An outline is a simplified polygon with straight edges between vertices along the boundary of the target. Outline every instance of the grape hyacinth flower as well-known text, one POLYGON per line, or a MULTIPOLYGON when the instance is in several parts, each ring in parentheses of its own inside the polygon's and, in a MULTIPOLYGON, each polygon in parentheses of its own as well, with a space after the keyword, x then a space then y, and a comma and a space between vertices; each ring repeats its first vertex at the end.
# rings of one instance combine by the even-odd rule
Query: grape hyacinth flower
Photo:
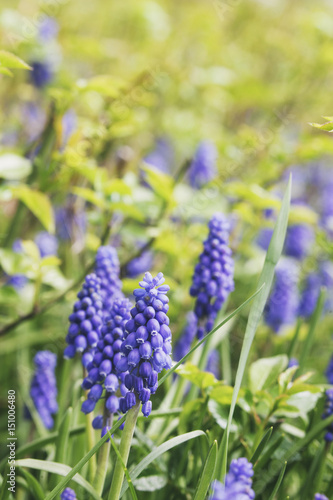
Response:
POLYGON ((300 260, 307 256, 309 252, 314 241, 314 234, 313 230, 309 225, 303 224, 299 224, 290 226, 287 230, 285 242, 284 247, 284 253, 288 256, 293 257, 300 260))
POLYGON ((188 176, 191 187, 198 189, 212 180, 216 177, 217 173, 216 161, 217 159, 217 151, 215 145, 209 141, 203 141, 199 143, 196 151, 188 171, 188 176))
POLYGON ((317 273, 313 272, 308 275, 305 281, 305 285, 302 292, 300 301, 299 310, 299 315, 305 318, 309 318, 313 313, 315 309, 320 293, 320 289, 322 284, 322 277, 317 273))
POLYGON ((173 160, 173 151, 172 147, 170 143, 166 138, 161 137, 156 139, 155 146, 154 150, 149 153, 149 154, 145 156, 143 161, 149 166, 154 167, 164 173, 169 173, 173 160))
POLYGON ((48 84, 53 78, 53 72, 48 62, 44 61, 35 61, 30 64, 32 68, 30 75, 31 80, 34 86, 38 88, 42 88, 48 84))
POLYGON ((84 211, 78 211, 75 206, 75 197, 69 197, 66 205, 62 207, 58 207, 55 212, 56 226, 56 231, 57 235, 61 240, 65 241, 69 241, 78 242, 83 241, 86 230, 86 216, 84 211))
MULTIPOLYGON (((6 281, 6 285, 11 286, 17 290, 21 289, 25 286, 28 281, 28 279, 25 275, 21 274, 17 274, 9 276, 8 276, 6 281)), ((22 242, 20 239, 16 239, 13 243, 12 248, 13 251, 20 254, 23 253, 23 249, 22 242)))
POLYGON ((193 341, 196 335, 197 329, 197 324, 198 320, 194 312, 190 311, 187 315, 187 322, 183 331, 179 339, 174 348, 173 356, 176 361, 180 361, 189 351, 191 347, 193 341))
POLYGON ((165 280, 161 271, 154 279, 150 273, 146 272, 143 280, 139 284, 141 288, 133 291, 137 303, 131 310, 132 319, 127 322, 126 327, 125 338, 122 344, 120 353, 114 361, 117 369, 121 372, 129 372, 125 377, 125 385, 128 390, 125 397, 120 399, 120 409, 124 414, 137 403, 137 398, 142 402, 142 414, 147 418, 151 412, 152 406, 150 396, 156 392, 158 385, 158 374, 164 369, 170 369, 172 365, 170 354, 172 349, 171 344, 171 331, 169 327, 169 319, 167 315, 169 307, 167 293, 170 287, 163 284, 165 280))
MULTIPOLYGON (((66 338, 67 346, 64 351, 64 357, 67 359, 73 358, 76 352, 84 353, 87 349, 96 347, 100 337, 100 330, 102 325, 103 311, 103 302, 100 294, 101 290, 101 281, 94 273, 90 273, 86 278, 81 290, 77 296, 79 300, 75 302, 73 312, 69 317, 70 324, 66 338)), ((84 358, 82 363, 85 365, 84 358)))
POLYGON ((209 222, 209 234, 207 239, 204 243, 204 250, 200 256, 199 262, 196 266, 192 280, 192 285, 190 289, 190 295, 197 298, 194 311, 198 319, 198 324, 197 335, 199 339, 212 329, 217 314, 230 293, 234 290, 234 282, 233 278, 234 270, 234 263, 231 256, 232 252, 228 245, 229 239, 230 224, 222 213, 216 213, 209 222))
POLYGON ((57 395, 57 391, 55 373, 54 374, 57 361, 56 355, 48 350, 37 352, 34 358, 35 372, 31 383, 30 394, 39 415, 44 425, 47 429, 51 429, 54 425, 53 416, 58 410, 58 405, 56 399, 57 395))
POLYGON ((273 229, 271 228, 263 228, 260 232, 256 241, 257 243, 262 249, 267 251, 272 237, 273 231, 273 229))
POLYGON ((220 366, 221 366, 219 353, 217 349, 212 349, 209 354, 208 357, 207 361, 206 370, 204 371, 212 373, 216 379, 219 379, 220 375, 220 366))
POLYGON ((46 231, 42 231, 37 234, 35 238, 35 242, 38 247, 40 254, 40 255, 43 259, 44 257, 57 255, 58 247, 58 241, 56 237, 46 231))
POLYGON ((115 298, 124 296, 121 290, 123 284, 119 278, 120 268, 118 257, 116 249, 110 246, 101 246, 97 252, 95 264, 95 272, 101 283, 100 292, 103 302, 103 309, 106 314, 111 306, 112 302, 115 298))
POLYGON ((118 412, 119 408, 119 398, 116 394, 119 388, 122 395, 125 396, 128 391, 124 384, 126 373, 119 372, 116 367, 116 362, 121 356, 120 352, 124 338, 126 324, 131 317, 130 312, 132 305, 128 299, 124 298, 114 299, 114 301, 109 312, 109 316, 105 319, 101 331, 101 337, 97 344, 96 348, 90 356, 91 361, 88 362, 86 366, 88 373, 83 382, 82 386, 85 390, 89 390, 87 400, 83 402, 81 410, 87 414, 94 410, 97 403, 104 393, 105 399, 105 409, 104 416, 98 415, 93 421, 93 427, 96 429, 103 429, 102 436, 107 432, 109 425, 109 419, 111 415, 118 412))
POLYGON ((295 320, 297 315, 299 303, 298 282, 299 269, 297 263, 293 260, 289 258, 284 258, 279 263, 275 271, 275 282, 271 293, 265 308, 264 317, 266 324, 272 328, 276 334, 278 333, 284 325, 291 325, 295 320))
POLYGON ((329 384, 333 385, 333 355, 330 359, 329 363, 326 370, 325 374, 327 378, 329 384))
POLYGON ((150 270, 153 264, 153 253, 148 250, 143 251, 141 255, 133 259, 127 264, 126 269, 126 275, 131 278, 134 278, 143 273, 150 270))
POLYGON ((61 146, 62 150, 66 145, 75 130, 77 126, 77 116, 74 110, 70 109, 63 115, 62 120, 62 129, 61 146))
POLYGON ((77 500, 76 494, 74 490, 68 487, 61 493, 60 498, 62 500, 77 500))
POLYGON ((319 493, 315 494, 314 500, 329 500, 328 497, 327 498, 324 494, 320 494, 319 493))
POLYGON ((254 473, 252 464, 245 458, 240 458, 238 459, 232 460, 230 467, 225 479, 225 485, 224 485, 218 481, 214 481, 212 485, 213 492, 209 500, 252 500, 255 498, 255 494, 252 488, 252 477, 254 473))
POLYGON ((41 21, 38 31, 38 36, 41 42, 45 43, 50 41, 57 37, 59 30, 59 24, 53 17, 47 16, 41 21))
POLYGON ((290 358, 289 361, 287 368, 298 367, 299 365, 299 363, 297 359, 295 358, 290 358))
MULTIPOLYGON (((322 416, 323 420, 333 415, 333 389, 328 389, 326 392, 326 400, 324 412, 322 416)), ((332 423, 328 426, 327 431, 327 432, 324 437, 324 438, 326 442, 332 442, 333 440, 333 423, 332 423)))

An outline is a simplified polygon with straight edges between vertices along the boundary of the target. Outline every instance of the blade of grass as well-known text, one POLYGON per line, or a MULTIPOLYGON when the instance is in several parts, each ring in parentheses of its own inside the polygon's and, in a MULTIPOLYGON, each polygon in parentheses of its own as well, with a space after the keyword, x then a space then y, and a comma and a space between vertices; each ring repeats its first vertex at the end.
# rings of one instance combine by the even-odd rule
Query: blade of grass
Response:
POLYGON ((265 433, 262 438, 259 444, 253 454, 250 460, 251 464, 255 464, 259 458, 270 438, 274 427, 270 427, 265 433))
POLYGON ((275 496, 278 491, 280 486, 286 469, 287 463, 288 462, 285 462, 281 470, 279 477, 275 486, 268 500, 274 500, 275 496))
MULTIPOLYGON (((63 464, 50 461, 41 460, 33 459, 27 458, 29 459, 22 459, 15 462, 15 467, 25 467, 48 472, 59 475, 63 476, 71 472, 71 467, 63 464)), ((83 477, 76 473, 73 479, 76 483, 83 487, 95 500, 101 500, 101 498, 94 489, 83 477)))
POLYGON ((316 306, 315 310, 312 316, 307 336, 304 343, 299 362, 299 367, 298 374, 303 373, 305 363, 310 351, 312 343, 313 343, 314 337, 318 323, 320 319, 325 302, 326 292, 325 294, 325 289, 321 289, 316 306))
MULTIPOLYGON (((59 427, 59 431, 58 436, 56 442, 56 450, 55 457, 54 461, 59 463, 66 464, 66 457, 68 454, 68 445, 70 425, 72 417, 73 410, 70 406, 65 414, 61 423, 59 427)), ((56 477, 53 477, 51 483, 52 487, 56 487, 56 477)))
POLYGON ((19 469, 19 473, 23 476, 26 481, 28 486, 29 486, 29 491, 34 495, 34 499, 37 500, 44 500, 45 496, 45 494, 41 486, 35 477, 33 476, 27 471, 22 468, 23 469, 19 469))
MULTIPOLYGON (((185 442, 195 438, 203 436, 207 439, 206 435, 202 430, 197 430, 173 438, 167 441, 155 449, 150 453, 136 466, 130 470, 130 476, 134 481, 146 467, 157 458, 167 451, 185 442)), ((124 482, 122 486, 120 497, 120 499, 128 488, 127 482, 124 482)))
POLYGON ((217 456, 217 441, 215 440, 212 445, 208 453, 202 472, 201 476, 199 480, 195 494, 194 500, 203 500, 205 499, 215 471, 217 456))
POLYGON ((251 346, 263 312, 270 291, 274 276, 274 270, 282 252, 287 228, 290 204, 291 192, 291 176, 282 202, 281 208, 267 253, 263 269, 258 282, 258 288, 265 286, 255 298, 250 311, 237 371, 232 399, 226 429, 224 433, 218 455, 217 472, 218 477, 223 481, 226 474, 228 445, 230 429, 235 408, 240 388, 251 346))

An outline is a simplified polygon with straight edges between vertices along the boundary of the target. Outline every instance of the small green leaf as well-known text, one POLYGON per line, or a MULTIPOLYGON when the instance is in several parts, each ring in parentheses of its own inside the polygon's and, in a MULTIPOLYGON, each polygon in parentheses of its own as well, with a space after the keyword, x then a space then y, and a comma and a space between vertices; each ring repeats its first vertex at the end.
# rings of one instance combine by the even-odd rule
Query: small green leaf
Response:
POLYGON ((123 195, 131 195, 132 191, 130 187, 121 179, 111 179, 113 180, 107 182, 106 184, 102 186, 103 191, 105 195, 109 195, 113 193, 117 193, 123 195))
POLYGON ((312 127, 320 129, 324 131, 331 132, 333 131, 333 121, 329 121, 322 124, 314 123, 309 123, 312 127))
POLYGON ((0 178, 8 179, 13 180, 18 180, 23 178, 30 174, 32 170, 32 165, 30 160, 28 159, 12 153, 7 153, 0 156, 0 178))
POLYGON ((217 441, 215 440, 212 445, 209 451, 204 464, 201 476, 198 483, 195 495, 194 500, 203 500, 205 499, 212 480, 214 475, 216 465, 217 455, 217 441))
POLYGON ((5 67, 8 68, 18 68, 27 69, 31 70, 32 68, 26 63, 21 59, 15 55, 9 52, 4 50, 0 50, 0 65, 5 67))
POLYGON ((145 180, 152 188, 155 193, 164 200, 168 202, 171 201, 173 192, 174 185, 174 181, 172 177, 146 164, 142 166, 142 169, 145 173, 145 180))
POLYGON ((33 476, 27 471, 22 468, 23 469, 19 469, 19 473, 23 476, 27 483, 30 489, 30 492, 33 493, 34 497, 35 500, 44 500, 45 496, 45 494, 41 486, 35 477, 33 476))
POLYGON ((103 197, 102 197, 94 191, 88 188, 78 187, 74 187, 72 191, 73 191, 73 193, 89 202, 98 207, 102 209, 106 209, 106 202, 103 197))
MULTIPOLYGON (((227 425, 228 416, 229 412, 229 408, 226 406, 222 405, 216 401, 212 399, 210 399, 208 403, 208 408, 210 412, 214 418, 216 422, 222 429, 226 429, 227 425)), ((237 432, 238 428, 235 422, 233 421, 230 427, 230 431, 233 432, 237 432)))
POLYGON ((0 74, 3 74, 7 76, 13 77, 13 72, 11 71, 7 68, 0 66, 0 74))
POLYGON ((118 211, 131 218, 140 222, 144 222, 144 216, 141 212, 135 205, 129 204, 122 202, 116 202, 112 203, 109 203, 108 206, 109 210, 114 211, 118 211))
POLYGON ((202 389, 215 385, 217 381, 215 377, 212 373, 208 372, 202 371, 196 366, 189 362, 188 362, 176 369, 176 373, 192 383, 202 389))
POLYGON ((210 392, 209 393, 209 397, 214 400, 223 405, 230 405, 232 400, 233 388, 233 387, 221 384, 220 382, 218 385, 214 386, 210 392))
POLYGON ((267 358, 262 358, 256 361, 250 366, 249 371, 249 383, 251 391, 254 392, 262 390, 268 387, 277 380, 278 377, 288 364, 288 357, 285 355, 278 355, 278 356, 267 358))
POLYGON ((12 187, 10 189, 14 198, 20 199, 24 203, 38 219, 48 232, 54 233, 55 229, 54 216, 52 206, 49 199, 45 194, 35 190, 33 190, 27 186, 21 185, 22 186, 12 187))
POLYGON ((285 462, 282 468, 276 484, 268 500, 274 500, 277 492, 278 492, 280 486, 286 469, 287 463, 288 462, 285 462))
POLYGON ((287 389, 293 378, 295 374, 298 369, 298 366, 294 366, 289 368, 283 372, 278 376, 279 392, 280 395, 284 393, 287 389))

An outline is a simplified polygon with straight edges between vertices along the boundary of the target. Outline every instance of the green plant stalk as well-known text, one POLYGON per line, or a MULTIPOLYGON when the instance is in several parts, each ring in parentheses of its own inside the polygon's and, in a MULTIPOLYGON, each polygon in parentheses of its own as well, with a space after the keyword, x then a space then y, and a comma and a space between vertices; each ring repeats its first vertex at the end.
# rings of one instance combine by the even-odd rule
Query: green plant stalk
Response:
POLYGON ((290 359, 293 355, 295 350, 296 345, 299 335, 302 322, 301 318, 298 318, 295 330, 290 346, 287 354, 290 359))
MULTIPOLYGON (((90 451, 95 445, 95 439, 94 430, 92 426, 93 417, 93 413, 89 413, 85 415, 86 433, 88 448, 90 451)), ((96 473, 97 463, 96 459, 96 455, 93 455, 88 463, 88 478, 90 483, 92 483, 95 477, 96 473)), ((87 376, 86 368, 83 368, 83 379, 87 376)), ((88 391, 84 391, 87 399, 88 396, 88 391)))
MULTIPOLYGON (((100 496, 102 495, 108 466, 108 459, 109 461, 111 443, 110 440, 103 444, 99 452, 98 459, 97 469, 95 477, 93 486, 100 496)), ((103 423, 108 426, 112 428, 113 419, 113 415, 106 415, 107 410, 104 406, 104 417, 105 421, 103 423)))
POLYGON ((311 348, 318 323, 320 319, 325 302, 326 292, 325 294, 325 289, 321 289, 321 291, 317 303, 315 310, 312 316, 307 336, 304 343, 300 358, 299 365, 299 369, 298 374, 302 374, 304 367, 305 363, 311 348))
POLYGON ((229 335, 227 335, 223 340, 220 347, 222 366, 222 378, 225 382, 227 385, 231 384, 232 378, 231 361, 230 354, 230 342, 229 335))
POLYGON ((125 472, 123 466, 127 468, 127 463, 132 440, 140 408, 140 402, 138 399, 135 406, 130 409, 127 416, 124 429, 122 434, 119 451, 121 459, 117 459, 113 475, 113 477, 109 493, 108 500, 119 500, 119 497, 121 490, 125 472))
POLYGON ((313 491, 315 494, 318 490, 319 492, 323 489, 322 488, 323 479, 326 467, 326 460, 329 453, 330 452, 331 444, 330 442, 326 442, 323 450, 322 451, 320 459, 319 466, 316 473, 314 477, 313 486, 313 491))

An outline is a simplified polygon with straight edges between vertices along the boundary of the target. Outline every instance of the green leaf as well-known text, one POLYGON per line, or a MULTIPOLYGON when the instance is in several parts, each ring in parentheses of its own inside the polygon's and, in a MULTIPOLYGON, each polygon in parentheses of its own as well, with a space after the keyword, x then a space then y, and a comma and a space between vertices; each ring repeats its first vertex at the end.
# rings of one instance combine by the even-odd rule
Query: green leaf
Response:
POLYGON ((285 355, 278 355, 278 356, 267 358, 262 358, 252 363, 249 369, 249 384, 251 392, 256 392, 267 388, 273 383, 277 381, 278 377, 281 373, 288 365, 288 357, 285 355))
POLYGON ((209 397, 214 400, 223 405, 230 405, 232 400, 233 388, 230 386, 224 385, 221 383, 212 388, 212 389, 209 393, 209 397))
POLYGON ((223 480, 226 474, 228 445, 230 428, 238 396, 246 366, 251 346, 257 329, 270 291, 274 276, 275 267, 281 255, 284 243, 287 228, 289 211, 291 194, 291 177, 290 179, 282 203, 281 208, 266 256, 264 266, 258 282, 258 288, 264 287, 254 300, 251 308, 246 329, 238 367, 236 375, 234 390, 229 415, 227 428, 223 436, 221 445, 219 451, 217 470, 219 471, 219 477, 223 480))
POLYGON ((151 492, 162 489, 166 485, 168 480, 166 476, 158 475, 150 475, 152 476, 147 476, 136 479, 133 484, 138 491, 144 491, 151 492))
POLYGON ((288 462, 285 462, 281 470, 279 477, 275 486, 268 500, 274 500, 277 493, 282 482, 283 477, 286 469, 287 463, 288 462))
POLYGON ((130 187, 121 179, 111 179, 113 180, 107 182, 106 184, 102 186, 103 192, 105 195, 109 195, 113 193, 117 193, 121 195, 131 195, 132 191, 130 187))
POLYGON ((333 130, 333 121, 329 121, 322 124, 314 123, 309 123, 312 127, 320 129, 324 131, 332 132, 333 130))
MULTIPOLYGON (((226 429, 229 411, 229 409, 225 406, 211 399, 210 399, 208 403, 208 408, 210 412, 214 418, 216 422, 222 429, 226 429)), ((237 432, 238 428, 235 422, 233 422, 230 428, 231 433, 232 432, 237 432)))
POLYGON ((0 156, 0 178, 8 179, 13 180, 18 180, 23 178, 27 176, 31 173, 32 169, 32 165, 30 160, 28 159, 12 153, 7 153, 0 156))
POLYGON ((214 475, 216 465, 217 457, 217 441, 215 440, 212 445, 208 453, 205 463, 203 467, 202 473, 198 483, 195 495, 194 500, 205 500, 207 493, 214 475))
POLYGON ((80 187, 75 187, 72 189, 73 193, 89 202, 98 207, 102 209, 106 209, 106 202, 104 198, 94 191, 92 189, 80 187))
POLYGON ((272 434, 273 428, 274 427, 270 427, 264 434, 259 444, 253 454, 250 460, 251 464, 255 464, 261 455, 267 444, 272 434))
POLYGON ((216 384, 217 380, 213 374, 209 372, 202 371, 196 366, 189 362, 188 362, 183 365, 179 366, 175 372, 192 383, 202 389, 206 389, 206 388, 216 384))
POLYGON ((109 210, 114 211, 118 211, 131 218, 140 222, 144 222, 145 219, 143 214, 141 212, 135 205, 129 204, 122 202, 112 202, 108 204, 108 206, 109 210))
POLYGON ((45 496, 45 493, 36 478, 33 476, 27 471, 23 469, 19 469, 19 473, 23 476, 27 483, 29 487, 31 493, 33 493, 34 497, 35 500, 44 500, 45 496))
POLYGON ((14 198, 20 199, 31 211, 38 219, 48 232, 54 233, 55 229, 54 216, 52 206, 49 199, 45 194, 35 190, 33 190, 27 186, 23 185, 22 186, 12 187, 10 189, 14 198))
POLYGON ((58 437, 56 441, 56 448, 55 461, 61 463, 65 463, 68 452, 67 447, 68 449, 68 445, 70 426, 71 420, 72 418, 73 410, 70 406, 67 410, 59 427, 58 437))
POLYGON ((3 74, 7 76, 13 77, 13 72, 11 71, 7 68, 0 66, 0 74, 3 74))
POLYGON ((0 249, 0 264, 2 268, 8 275, 21 274, 27 275, 32 270, 31 268, 33 264, 32 260, 24 254, 19 254, 11 250, 5 249, 0 249))
POLYGON ((287 389, 293 378, 295 374, 298 369, 298 366, 294 366, 289 368, 283 372, 278 376, 279 392, 280 395, 284 393, 287 389))
POLYGON ((174 181, 172 177, 152 167, 147 165, 143 165, 142 169, 145 173, 145 181, 151 186, 153 190, 159 197, 168 202, 172 199, 174 185, 174 181))
POLYGON ((9 52, 4 50, 0 50, 0 65, 5 67, 8 68, 18 68, 27 69, 31 70, 32 68, 26 63, 21 59, 15 55, 9 52))
MULTIPOLYGON (((73 470, 69 466, 59 463, 50 461, 40 460, 28 458, 29 459, 24 459, 18 460, 14 463, 18 467, 25 467, 48 472, 59 475, 64 476, 68 475, 73 470)), ((90 495, 90 496, 96 500, 101 500, 101 498, 96 492, 93 488, 83 477, 76 473, 73 477, 73 481, 83 487, 90 495)), ((45 498, 48 499, 50 494, 45 498)))
MULTIPOLYGON (((133 481, 140 475, 142 471, 150 465, 155 459, 159 457, 166 452, 175 447, 183 443, 195 438, 203 436, 207 438, 206 434, 202 430, 197 430, 173 438, 167 441, 155 449, 144 458, 138 465, 131 469, 130 476, 133 481)), ((128 488, 127 482, 124 482, 121 490, 120 499, 128 488)))
POLYGON ((124 82, 120 78, 108 75, 98 75, 87 81, 81 80, 80 79, 77 85, 80 90, 85 91, 94 91, 100 94, 110 98, 114 98, 118 97, 121 87, 124 86, 124 82))

